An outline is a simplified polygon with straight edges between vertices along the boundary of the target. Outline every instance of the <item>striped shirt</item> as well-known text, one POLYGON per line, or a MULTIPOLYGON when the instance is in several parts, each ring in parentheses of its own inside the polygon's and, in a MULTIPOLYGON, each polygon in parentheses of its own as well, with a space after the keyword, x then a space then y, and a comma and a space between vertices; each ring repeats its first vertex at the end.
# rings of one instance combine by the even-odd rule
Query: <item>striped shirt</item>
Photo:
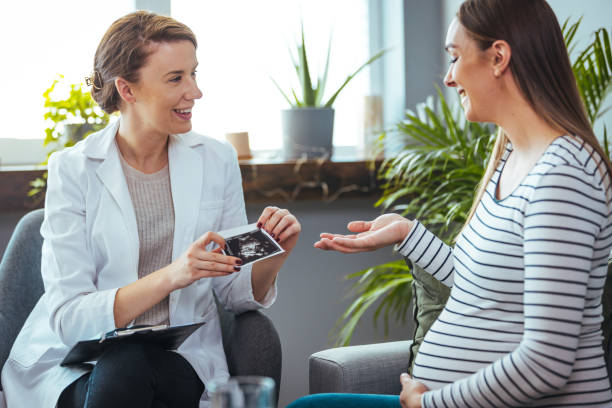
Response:
POLYGON ((558 407, 577 406, 612 407, 612 394, 603 355, 601 326, 602 320, 601 299, 612 241, 612 208, 607 197, 609 181, 603 182, 601 172, 597 168, 599 156, 579 138, 563 136, 553 142, 517 188, 506 198, 496 199, 496 187, 511 148, 507 148, 470 222, 460 235, 452 249, 416 221, 407 238, 397 247, 400 253, 452 288, 447 304, 425 337, 415 361, 414 378, 431 388, 422 397, 423 407, 507 407, 525 406, 558 407))

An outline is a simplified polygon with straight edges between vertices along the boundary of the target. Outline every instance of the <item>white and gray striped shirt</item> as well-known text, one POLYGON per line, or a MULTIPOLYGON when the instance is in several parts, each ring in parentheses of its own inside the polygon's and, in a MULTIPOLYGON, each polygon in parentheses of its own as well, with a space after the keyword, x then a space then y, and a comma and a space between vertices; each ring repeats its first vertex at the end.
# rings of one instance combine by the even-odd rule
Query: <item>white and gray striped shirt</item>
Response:
POLYGON ((507 149, 473 217, 452 249, 417 222, 404 242, 398 246, 400 253, 452 288, 446 306, 427 334, 415 360, 414 378, 426 384, 431 390, 422 396, 423 407, 482 407, 531 406, 550 407, 587 406, 612 407, 612 394, 603 355, 601 326, 602 320, 601 298, 612 241, 612 208, 607 197, 609 179, 604 182, 597 168, 599 156, 576 137, 563 136, 554 141, 518 187, 508 196, 499 200, 495 198, 497 183, 511 148, 507 149))

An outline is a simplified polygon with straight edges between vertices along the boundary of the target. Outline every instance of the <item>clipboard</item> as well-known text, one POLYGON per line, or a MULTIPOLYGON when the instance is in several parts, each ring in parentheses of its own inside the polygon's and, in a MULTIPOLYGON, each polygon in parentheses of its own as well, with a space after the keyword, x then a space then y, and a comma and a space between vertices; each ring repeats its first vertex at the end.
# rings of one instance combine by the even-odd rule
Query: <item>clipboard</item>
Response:
POLYGON ((69 366, 97 360, 104 351, 116 344, 127 344, 131 343, 146 344, 154 344, 168 350, 175 350, 196 330, 206 323, 204 322, 185 325, 167 327, 166 325, 152 326, 140 326, 114 330, 107 333, 99 339, 80 341, 72 347, 61 363, 60 366, 69 366))

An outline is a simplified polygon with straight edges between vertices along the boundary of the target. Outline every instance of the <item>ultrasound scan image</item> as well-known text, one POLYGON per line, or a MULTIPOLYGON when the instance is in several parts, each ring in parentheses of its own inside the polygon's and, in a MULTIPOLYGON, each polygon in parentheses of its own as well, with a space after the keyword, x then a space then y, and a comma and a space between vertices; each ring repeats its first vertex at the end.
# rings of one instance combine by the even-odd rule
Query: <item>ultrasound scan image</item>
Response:
POLYGON ((243 262, 243 264, 249 263, 280 251, 277 245, 267 236, 260 230, 257 230, 226 239, 226 243, 228 250, 228 255, 234 256, 240 258, 243 262))

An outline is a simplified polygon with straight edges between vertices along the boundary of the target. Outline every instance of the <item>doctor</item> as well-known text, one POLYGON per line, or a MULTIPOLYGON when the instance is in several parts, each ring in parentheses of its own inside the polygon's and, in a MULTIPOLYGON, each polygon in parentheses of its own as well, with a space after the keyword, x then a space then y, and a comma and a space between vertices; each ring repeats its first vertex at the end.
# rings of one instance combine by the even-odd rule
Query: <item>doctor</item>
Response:
POLYGON ((146 12, 134 12, 114 22, 104 36, 95 54, 92 95, 105 112, 121 111, 120 119, 73 147, 54 154, 49 161, 44 223, 41 230, 44 239, 41 270, 46 290, 21 330, 1 375, 8 407, 207 407, 206 383, 229 377, 213 291, 226 308, 238 312, 270 306, 276 298, 275 280, 281 265, 296 244, 301 228, 298 220, 286 210, 267 206, 257 223, 279 241, 287 253, 241 269, 240 260, 210 249, 215 244, 223 248, 224 240, 215 231, 247 224, 239 167, 234 150, 226 144, 191 132, 191 109, 202 94, 196 83, 196 40, 190 28, 172 19, 146 12), (59 367, 69 348, 80 340, 94 338, 107 331, 134 324, 184 324, 203 321, 207 323, 190 336, 176 353, 149 346, 132 346, 108 350, 94 366, 59 367))

